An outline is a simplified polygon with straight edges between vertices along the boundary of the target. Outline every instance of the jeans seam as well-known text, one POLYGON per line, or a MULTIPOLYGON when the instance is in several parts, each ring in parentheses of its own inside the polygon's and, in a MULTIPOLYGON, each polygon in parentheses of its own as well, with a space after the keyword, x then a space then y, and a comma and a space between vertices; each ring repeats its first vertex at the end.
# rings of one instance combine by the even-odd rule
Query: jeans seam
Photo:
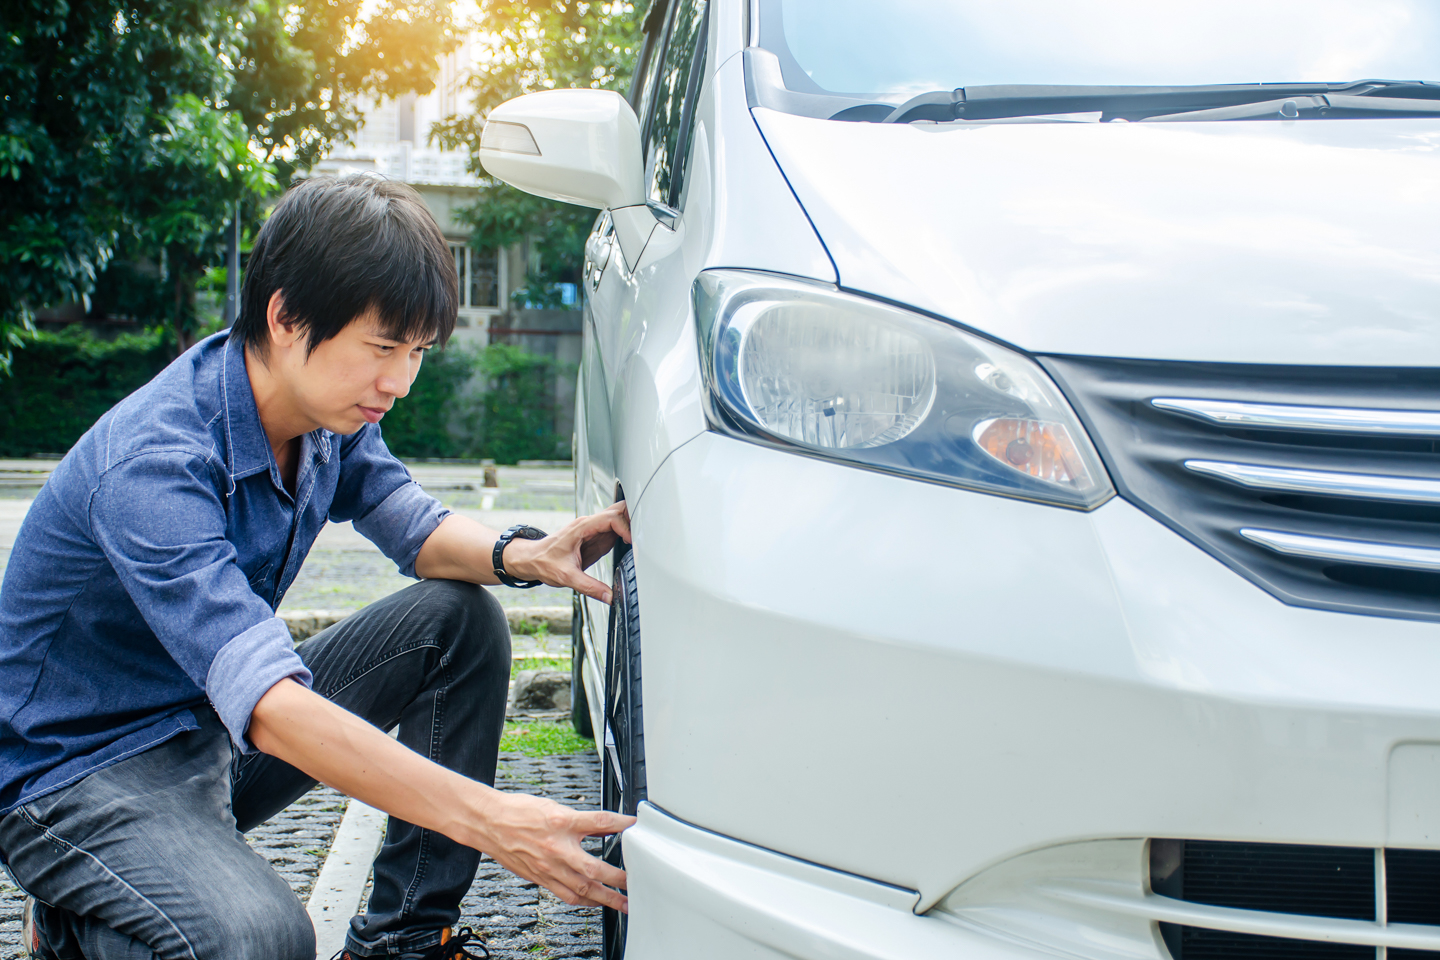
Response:
POLYGON ((428 639, 398 649, 379 659, 358 668, 339 682, 337 686, 322 693, 326 699, 333 699, 351 685, 363 679, 365 675, 392 660, 409 653, 428 648, 442 649, 441 645, 433 640, 428 639))
MULTIPOLYGON (((442 652, 440 659, 443 681, 441 688, 435 692, 432 698, 432 721, 429 742, 428 759, 439 764, 440 741, 442 732, 445 698, 444 693, 454 682, 450 661, 449 650, 439 644, 435 644, 442 652)), ((428 861, 431 838, 431 831, 422 829, 416 869, 402 907, 402 916, 410 911, 419 888, 428 870, 428 861)))
POLYGON ((104 873, 150 908, 167 923, 185 945, 192 960, 198 960, 195 948, 172 918, 166 912, 127 881, 117 874, 95 855, 58 835, 49 827, 39 822, 22 806, 17 812, 34 828, 40 831, 43 837, 72 852, 77 853, 93 861, 104 873))

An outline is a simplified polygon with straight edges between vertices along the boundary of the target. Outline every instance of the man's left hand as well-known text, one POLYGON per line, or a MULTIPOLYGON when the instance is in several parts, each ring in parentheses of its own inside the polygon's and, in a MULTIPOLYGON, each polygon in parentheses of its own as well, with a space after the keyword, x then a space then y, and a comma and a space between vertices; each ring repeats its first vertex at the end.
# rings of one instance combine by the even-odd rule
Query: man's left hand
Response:
POLYGON ((607 604, 611 602, 611 588, 583 572, 614 546, 618 538, 631 543, 628 513, 625 502, 621 501, 593 515, 577 518, 556 532, 538 540, 512 539, 506 547, 503 556, 506 573, 519 579, 538 580, 551 586, 568 587, 607 604))

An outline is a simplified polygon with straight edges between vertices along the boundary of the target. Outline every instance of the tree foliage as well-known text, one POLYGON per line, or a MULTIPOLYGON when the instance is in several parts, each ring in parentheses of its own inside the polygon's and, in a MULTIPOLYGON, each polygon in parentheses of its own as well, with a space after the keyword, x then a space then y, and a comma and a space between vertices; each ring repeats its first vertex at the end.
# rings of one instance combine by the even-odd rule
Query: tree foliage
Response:
POLYGON ((388 447, 400 457, 493 458, 502 463, 514 463, 522 459, 551 459, 568 456, 568 437, 561 437, 554 430, 554 385, 556 376, 574 376, 574 368, 565 369, 551 357, 529 353, 515 346, 500 343, 478 348, 452 342, 444 351, 431 351, 407 398, 394 406, 384 421, 384 436, 388 447))
POLYGON ((301 0, 297 2, 253 1, 226 106, 240 113, 263 156, 279 162, 282 176, 308 168, 332 146, 358 130, 364 98, 392 98, 409 92, 426 93, 433 89, 437 57, 458 45, 457 27, 450 0, 383 0, 377 4, 356 0, 301 0))
MULTIPOLYGON (((489 112, 507 99, 544 89, 583 87, 623 91, 628 86, 642 39, 641 24, 644 10, 629 2, 591 2, 587 0, 480 0, 481 21, 489 37, 486 62, 466 82, 474 98, 474 108, 436 125, 431 136, 443 146, 469 150, 471 172, 485 174, 479 160, 480 134, 489 112)), ((594 210, 535 197, 493 180, 482 187, 475 202, 459 214, 474 227, 471 243, 479 249, 494 249, 528 238, 538 247, 540 271, 530 278, 532 286, 515 294, 534 305, 546 305, 554 282, 578 282, 585 240, 595 216, 594 210)))
POLYGON ((123 335, 114 340, 100 340, 78 326, 55 333, 41 332, 24 335, 25 348, 15 359, 13 376, 0 379, 0 441, 0 456, 21 457, 39 453, 63 454, 112 406, 156 375, 171 358, 170 348, 160 330, 123 335))
POLYGON ((456 43, 451 0, 43 0, 8 0, 0 6, 0 179, 0 375, 39 308, 86 299, 99 284, 121 313, 169 326, 179 348, 189 345, 198 331, 194 291, 223 248, 221 235, 240 201, 249 209, 357 128, 364 99, 431 90, 439 55, 456 43))
POLYGON ((8 182, 0 193, 0 366, 8 368, 11 349, 30 326, 35 308, 87 296, 123 233, 134 230, 154 206, 156 174, 184 162, 175 149, 193 146, 195 104, 214 105, 231 85, 228 68, 238 49, 245 12, 242 0, 9 0, 0 6, 0 92, 0 171, 8 182))

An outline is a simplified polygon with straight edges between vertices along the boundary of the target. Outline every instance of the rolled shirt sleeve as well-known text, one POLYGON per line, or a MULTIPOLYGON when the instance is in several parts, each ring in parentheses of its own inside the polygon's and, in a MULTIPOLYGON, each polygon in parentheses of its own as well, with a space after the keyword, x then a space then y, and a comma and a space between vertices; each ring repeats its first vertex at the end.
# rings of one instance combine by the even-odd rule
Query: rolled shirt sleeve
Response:
POLYGON ((372 542, 397 565, 403 575, 417 579, 415 564, 423 544, 450 512, 416 483, 405 466, 389 452, 377 424, 368 424, 341 442, 341 472, 330 513, 332 521, 353 521, 355 529, 372 542))
POLYGON ((246 753, 255 750, 246 737, 254 706, 273 684, 290 677, 310 687, 313 677, 294 651, 288 631, 266 602, 254 593, 236 561, 236 550, 226 537, 227 520, 223 478, 215 476, 216 462, 190 453, 161 451, 140 454, 105 472, 89 503, 90 533, 111 563, 125 589, 165 650, 210 700, 238 747, 246 753), (135 490, 147 490, 145 497, 134 496, 135 490))

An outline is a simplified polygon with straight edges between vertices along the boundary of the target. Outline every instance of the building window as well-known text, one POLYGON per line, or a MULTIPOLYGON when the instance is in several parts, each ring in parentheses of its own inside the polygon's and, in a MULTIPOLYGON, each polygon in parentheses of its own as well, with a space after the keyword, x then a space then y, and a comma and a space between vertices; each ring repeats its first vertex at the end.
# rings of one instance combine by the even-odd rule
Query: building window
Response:
POLYGON ((478 251, 463 243, 450 242, 449 246, 455 259, 460 291, 460 308, 495 308, 500 306, 499 273, 498 251, 478 251))

